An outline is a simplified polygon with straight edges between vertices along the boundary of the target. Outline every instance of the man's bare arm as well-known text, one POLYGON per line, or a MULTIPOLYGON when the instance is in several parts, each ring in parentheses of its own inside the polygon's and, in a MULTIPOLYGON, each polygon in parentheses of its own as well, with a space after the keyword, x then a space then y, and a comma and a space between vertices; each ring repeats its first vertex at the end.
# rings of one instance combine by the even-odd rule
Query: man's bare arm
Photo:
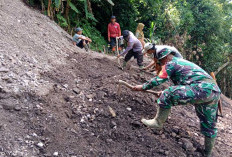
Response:
POLYGON ((87 39, 90 43, 91 42, 93 41, 91 39, 87 37, 87 39))
POLYGON ((90 42, 92 42, 92 40, 90 38, 86 37, 80 37, 77 39, 86 40, 90 42))
POLYGON ((84 37, 78 37, 78 39, 86 40, 86 37, 82 36, 84 37))
POLYGON ((144 67, 144 70, 146 70, 150 68, 155 65, 155 61, 152 61, 148 66, 144 67))

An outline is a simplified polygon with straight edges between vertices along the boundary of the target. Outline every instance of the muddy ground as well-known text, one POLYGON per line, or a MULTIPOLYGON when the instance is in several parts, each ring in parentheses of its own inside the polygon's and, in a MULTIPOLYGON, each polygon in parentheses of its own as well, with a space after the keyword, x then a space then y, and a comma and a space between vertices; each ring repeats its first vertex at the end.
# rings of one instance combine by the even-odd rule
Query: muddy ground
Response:
MULTIPOLYGON (((158 157, 167 156, 171 157, 202 156, 203 138, 199 131, 199 121, 195 114, 194 106, 180 106, 172 108, 172 112, 162 131, 154 131, 143 126, 140 121, 142 117, 153 118, 156 112, 156 99, 153 95, 139 92, 133 92, 123 87, 120 98, 117 94, 117 83, 119 79, 135 84, 141 84, 153 76, 146 74, 141 74, 136 70, 128 70, 122 71, 118 68, 115 58, 94 52, 88 53, 73 46, 70 42, 70 36, 47 17, 28 7, 19 0, 11 0, 7 3, 0 2, 0 58, 1 62, 0 75, 0 156, 33 157, 55 156, 68 157, 135 157, 158 157), (109 106, 116 112, 116 118, 109 111, 109 106)), ((232 156, 231 104, 224 102, 224 118, 219 118, 218 128, 219 132, 213 156, 217 157, 221 156, 228 157, 232 156)), ((153 89, 158 90, 166 89, 168 84, 153 89)), ((130 63, 135 65, 135 60, 130 63)))

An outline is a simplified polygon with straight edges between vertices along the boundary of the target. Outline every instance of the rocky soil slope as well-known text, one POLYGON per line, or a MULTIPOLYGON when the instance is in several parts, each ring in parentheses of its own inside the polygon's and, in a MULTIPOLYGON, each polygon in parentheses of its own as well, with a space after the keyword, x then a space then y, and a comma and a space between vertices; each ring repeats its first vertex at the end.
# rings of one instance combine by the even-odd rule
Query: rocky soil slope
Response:
MULTIPOLYGON (((117 68, 116 60, 112 57, 96 53, 87 53, 71 44, 69 35, 47 17, 28 7, 19 0, 12 0, 6 1, 0 0, 0 119, 0 156, 31 157, 57 156, 66 157, 91 157, 95 156, 104 157, 112 156, 119 157, 124 156, 129 157, 168 156, 172 157, 187 156, 201 156, 203 137, 199 132, 199 121, 196 116, 193 105, 174 107, 163 131, 153 131, 143 126, 140 122, 141 117, 152 118, 156 111, 156 100, 151 94, 132 92, 124 87, 120 98, 116 93, 117 89, 116 82, 120 79, 136 84, 141 83, 152 76, 146 74, 141 78, 137 70, 127 70, 123 72, 117 68), (109 111, 109 106, 116 112, 116 118, 109 111)), ((219 130, 214 156, 228 157, 232 155, 231 104, 224 102, 224 118, 219 118, 218 126, 219 130)), ((155 90, 165 89, 164 85, 155 90)))

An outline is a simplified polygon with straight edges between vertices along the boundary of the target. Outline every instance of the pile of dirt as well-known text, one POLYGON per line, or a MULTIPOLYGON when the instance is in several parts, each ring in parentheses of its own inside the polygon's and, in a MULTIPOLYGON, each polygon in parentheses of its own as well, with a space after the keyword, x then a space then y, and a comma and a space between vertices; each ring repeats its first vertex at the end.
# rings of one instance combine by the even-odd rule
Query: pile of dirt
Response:
MULTIPOLYGON (((71 44, 69 35, 47 17, 27 7, 19 0, 12 0, 0 6, 0 58, 1 62, 0 69, 0 148, 0 156, 20 156, 24 157, 41 156, 62 156, 66 157, 97 156, 105 157, 110 156, 170 156, 174 157, 185 156, 202 156, 203 138, 199 131, 199 123, 193 105, 173 107, 172 112, 163 130, 159 131, 153 131, 142 125, 140 121, 141 117, 153 118, 156 111, 156 98, 149 94, 134 92, 124 88, 120 97, 117 94, 117 82, 120 78, 133 84, 140 84, 151 78, 151 75, 143 74, 135 70, 122 71, 118 69, 115 58, 96 53, 87 53, 71 44), (109 111, 109 106, 117 113, 114 118, 109 111)), ((218 126, 219 130, 214 156, 230 156, 232 148, 232 132, 230 127, 231 123, 231 104, 224 104, 224 118, 219 120, 218 126)), ((153 90, 161 90, 166 87, 162 86, 153 90)))

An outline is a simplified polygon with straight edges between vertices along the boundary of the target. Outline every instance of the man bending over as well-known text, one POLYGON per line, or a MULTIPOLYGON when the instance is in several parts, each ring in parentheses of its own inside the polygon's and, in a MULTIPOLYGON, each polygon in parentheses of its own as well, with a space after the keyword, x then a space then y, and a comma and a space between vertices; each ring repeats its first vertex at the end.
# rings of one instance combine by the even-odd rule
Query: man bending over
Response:
POLYGON ((159 106, 157 113, 154 119, 146 120, 148 119, 142 119, 142 123, 149 127, 156 129, 161 129, 164 123, 167 119, 172 107, 174 106, 181 105, 194 104, 196 113, 200 120, 200 124, 201 132, 205 137, 205 156, 210 157, 215 141, 217 134, 217 130, 216 126, 217 118, 218 103, 220 96, 221 92, 214 79, 206 72, 201 68, 195 64, 191 62, 184 59, 175 57, 170 49, 165 48, 157 52, 156 58, 161 65, 162 69, 159 75, 142 85, 134 86, 134 90, 138 91, 147 90, 159 85, 163 83, 169 79, 175 84, 173 85, 163 91, 160 97, 157 102, 159 106))

